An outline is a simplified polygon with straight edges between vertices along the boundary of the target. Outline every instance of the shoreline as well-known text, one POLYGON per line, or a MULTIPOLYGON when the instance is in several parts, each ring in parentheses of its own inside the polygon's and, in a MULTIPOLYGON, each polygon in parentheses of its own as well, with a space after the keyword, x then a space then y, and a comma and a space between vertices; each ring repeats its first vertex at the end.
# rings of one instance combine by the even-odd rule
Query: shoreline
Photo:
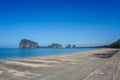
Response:
MULTIPOLYGON (((3 50, 3 52, 1 52, 0 60, 4 60, 15 59, 24 58, 31 57, 35 57, 39 56, 37 57, 42 56, 50 56, 55 55, 68 54, 82 52, 88 51, 101 49, 99 48, 94 48, 90 49, 92 48, 85 49, 87 48, 81 49, 71 49, 73 48, 69 49, 65 48, 66 49, 60 48, 43 48, 45 49, 31 48, 30 49, 28 48, 23 49, 25 48, 21 49, 22 48, 15 48, 17 50, 15 51, 14 52, 14 48, 8 48, 7 49, 8 49, 6 53, 6 49, 5 47, 3 50), (12 51, 13 49, 13 52, 10 51, 12 51)), ((1 51, 1 47, 0 49, 1 51)))
MULTIPOLYGON (((100 50, 107 50, 105 51, 109 50, 113 51, 111 50, 120 50, 120 49, 108 48, 98 48, 100 49, 92 50, 81 51, 79 52, 70 52, 57 54, 47 55, 34 56, 26 57, 20 57, 12 58, 4 59, 0 59, 0 61, 9 60, 21 59, 28 58, 37 58, 37 57, 39 58, 42 57, 40 58, 45 57, 52 57, 56 56, 57 57, 58 56, 71 55, 83 53, 89 53, 90 52, 91 53, 93 51, 94 52, 100 50)), ((98 53, 99 53, 99 52, 98 51, 98 53)), ((101 52, 100 51, 100 53, 101 53, 101 52)))
MULTIPOLYGON (((20 59, 24 59, 29 58, 27 59, 38 58, 51 58, 63 56, 70 56, 75 55, 73 56, 85 54, 87 53, 87 55, 91 55, 98 54, 102 54, 102 52, 107 51, 111 51, 109 52, 114 51, 119 51, 120 49, 108 48, 102 48, 100 49, 94 50, 90 50, 77 52, 64 53, 58 54, 49 55, 37 56, 33 56, 27 57, 17 58, 5 59, 6 60, 13 60, 20 59), (102 50, 103 50, 104 51, 102 51, 102 50), (99 51, 100 51, 100 52, 99 53, 99 51), (92 53, 93 51, 93 54, 92 53), (96 53, 95 54, 95 52, 96 52, 96 53)), ((3 59, 2 61, 4 61, 3 59)), ((0 59, 0 61, 1 61, 1 60, 0 59)))
POLYGON ((94 56, 94 54, 106 54, 114 53, 120 49, 101 49, 99 50, 94 50, 81 52, 66 54, 53 55, 47 56, 41 56, 33 57, 14 59, 4 60, 0 60, 0 74, 1 80, 29 80, 27 79, 32 80, 80 80, 82 79, 89 74, 95 70, 100 66, 110 59, 111 58, 99 58, 94 56))

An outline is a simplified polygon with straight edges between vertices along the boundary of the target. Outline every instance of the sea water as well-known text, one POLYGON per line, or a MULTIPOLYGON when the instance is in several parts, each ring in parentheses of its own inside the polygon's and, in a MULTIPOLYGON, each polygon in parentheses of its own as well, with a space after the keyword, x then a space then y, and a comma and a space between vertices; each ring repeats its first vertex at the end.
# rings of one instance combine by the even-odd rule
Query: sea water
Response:
POLYGON ((97 48, 37 48, 31 49, 33 48, 26 49, 12 48, 0 48, 0 60, 8 59, 15 58, 31 57, 36 56, 47 56, 52 55, 63 54, 67 54, 72 53, 86 51, 99 49, 97 48))

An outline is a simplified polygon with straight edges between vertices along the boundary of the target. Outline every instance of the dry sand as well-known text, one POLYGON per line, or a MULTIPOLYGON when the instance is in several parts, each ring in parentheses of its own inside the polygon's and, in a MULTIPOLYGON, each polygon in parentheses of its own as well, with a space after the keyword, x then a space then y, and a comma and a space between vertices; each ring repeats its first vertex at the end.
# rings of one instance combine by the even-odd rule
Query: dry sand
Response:
POLYGON ((86 77, 86 76, 97 68, 101 65, 105 63, 105 62, 109 60, 109 58, 98 58, 92 55, 95 54, 112 53, 116 52, 117 49, 99 49, 101 50, 97 50, 82 52, 67 54, 58 55, 46 56, 36 57, 22 58, 18 59, 2 60, 0 62, 0 80, 81 80, 86 77))

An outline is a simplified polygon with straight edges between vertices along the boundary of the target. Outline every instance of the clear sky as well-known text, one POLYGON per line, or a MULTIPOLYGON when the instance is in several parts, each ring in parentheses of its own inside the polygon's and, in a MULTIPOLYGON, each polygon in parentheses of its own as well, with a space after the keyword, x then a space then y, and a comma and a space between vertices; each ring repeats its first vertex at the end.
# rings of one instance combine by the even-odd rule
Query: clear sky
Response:
POLYGON ((18 44, 20 40, 24 38, 29 39, 30 39, 37 42, 41 45, 46 45, 50 44, 54 42, 63 44, 64 45, 71 43, 69 44, 76 44, 80 46, 100 45, 107 44, 120 38, 120 0, 0 0, 0 47, 18 47, 18 44))

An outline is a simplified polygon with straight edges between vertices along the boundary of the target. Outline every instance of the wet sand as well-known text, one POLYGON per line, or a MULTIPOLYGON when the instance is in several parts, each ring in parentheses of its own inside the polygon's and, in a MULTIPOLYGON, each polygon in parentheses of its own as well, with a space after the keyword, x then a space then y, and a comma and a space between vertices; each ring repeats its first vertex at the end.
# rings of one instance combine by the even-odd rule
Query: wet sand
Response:
POLYGON ((96 54, 110 54, 115 53, 119 50, 117 49, 101 49, 99 50, 95 50, 91 51, 81 52, 66 54, 57 55, 47 56, 34 57, 24 58, 17 59, 3 60, 0 61, 0 80, 81 80, 83 79, 89 74, 95 70, 100 66, 110 59, 111 58, 100 58, 93 55, 96 54))

